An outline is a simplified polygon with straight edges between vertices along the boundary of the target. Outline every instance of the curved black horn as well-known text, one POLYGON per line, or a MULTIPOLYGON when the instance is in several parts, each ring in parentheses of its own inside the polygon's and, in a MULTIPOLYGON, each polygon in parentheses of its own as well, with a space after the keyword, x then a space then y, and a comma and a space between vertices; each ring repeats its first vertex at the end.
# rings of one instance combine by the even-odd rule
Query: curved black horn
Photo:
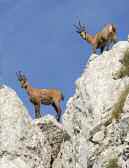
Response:
POLYGON ((22 80, 22 78, 21 71, 17 71, 19 72, 16 72, 16 77, 17 75, 18 80, 22 80))
POLYGON ((81 25, 80 19, 78 22, 78 26, 74 24, 75 29, 76 27, 76 32, 79 33, 83 32, 84 30, 85 32, 85 25, 83 25, 85 24, 81 25))
POLYGON ((77 25, 73 24, 73 25, 76 29, 80 29, 79 28, 77 25))
POLYGON ((16 75, 19 80, 19 78, 18 71, 17 73, 16 71, 16 75))
POLYGON ((26 76, 21 72, 23 71, 18 71, 17 73, 16 71, 16 75, 18 79, 19 80, 27 80, 26 76))
POLYGON ((79 20, 78 24, 81 28, 82 26, 80 20, 79 20))

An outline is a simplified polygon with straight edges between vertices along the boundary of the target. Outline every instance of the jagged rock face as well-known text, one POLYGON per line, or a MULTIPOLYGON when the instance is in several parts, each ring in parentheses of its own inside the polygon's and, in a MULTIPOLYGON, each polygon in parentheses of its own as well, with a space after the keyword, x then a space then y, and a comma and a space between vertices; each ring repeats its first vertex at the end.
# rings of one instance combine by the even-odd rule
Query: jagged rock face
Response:
POLYGON ((42 131, 43 134, 46 138, 51 148, 51 158, 50 165, 52 165, 55 159, 56 158, 57 158, 59 151, 60 153, 60 148, 63 141, 64 137, 66 134, 64 130, 62 129, 62 125, 56 121, 57 120, 52 118, 48 115, 47 117, 40 119, 39 119, 34 123, 39 126, 41 131, 42 131))
POLYGON ((60 144, 62 143, 63 139, 63 130, 58 127, 59 124, 56 125, 56 119, 55 121, 54 118, 47 117, 47 125, 45 118, 34 121, 33 122, 27 111, 18 97, 15 92, 11 89, 5 86, 0 88, 0 144, 0 168, 50 168, 52 167, 52 163, 55 158, 57 155, 60 149, 60 144), (53 140, 50 136, 54 138, 56 133, 60 136, 58 137, 57 138, 53 140), (47 130, 47 134, 45 130, 45 128, 47 130))
POLYGON ((59 123, 51 116, 46 117, 32 121, 32 120, 24 106, 14 91, 6 86, 0 87, 0 163, 0 168, 120 168, 129 168, 129 52, 126 52, 129 47, 129 42, 118 42, 110 51, 106 51, 101 55, 92 54, 82 75, 76 82, 76 88, 75 95, 68 100, 66 111, 63 116, 63 126, 59 123))
MULTIPOLYGON (((76 92, 74 96, 70 98, 67 104, 67 108, 64 114, 63 119, 64 127, 69 134, 70 138, 65 140, 61 147, 61 150, 56 160, 54 161, 53 168, 116 168, 120 167, 125 168, 129 166, 129 103, 129 95, 128 97, 129 89, 129 78, 125 69, 128 70, 128 62, 126 69, 124 66, 123 61, 125 58, 125 53, 129 47, 129 42, 118 42, 112 49, 108 51, 103 52, 103 54, 98 56, 94 54, 90 57, 89 61, 83 73, 80 78, 76 82, 76 92), (122 71, 122 76, 117 73, 122 71), (123 72, 126 72, 125 77, 123 72)), ((127 63, 129 60, 128 56, 127 63)))

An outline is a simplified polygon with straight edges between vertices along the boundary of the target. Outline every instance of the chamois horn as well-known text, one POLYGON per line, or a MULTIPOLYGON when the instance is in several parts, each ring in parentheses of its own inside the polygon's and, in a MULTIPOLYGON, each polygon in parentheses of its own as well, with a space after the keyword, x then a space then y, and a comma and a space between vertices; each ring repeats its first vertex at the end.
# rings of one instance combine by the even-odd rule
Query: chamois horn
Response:
POLYGON ((76 32, 79 33, 80 33, 86 30, 85 24, 82 25, 79 19, 78 24, 79 25, 74 24, 73 26, 76 28, 76 32))

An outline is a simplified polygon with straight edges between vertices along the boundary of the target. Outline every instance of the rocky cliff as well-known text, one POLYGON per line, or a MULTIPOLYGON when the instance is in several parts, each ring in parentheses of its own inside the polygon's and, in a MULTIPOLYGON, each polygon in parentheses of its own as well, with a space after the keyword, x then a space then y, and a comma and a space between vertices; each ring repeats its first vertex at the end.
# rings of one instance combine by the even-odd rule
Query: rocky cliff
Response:
POLYGON ((120 167, 125 168, 129 167, 129 101, 129 42, 118 42, 110 51, 106 51, 101 55, 97 55, 93 54, 90 58, 88 63, 84 71, 81 76, 76 82, 76 88, 75 95, 68 100, 66 112, 64 113, 63 120, 64 127, 67 131, 71 138, 62 144, 61 150, 58 156, 53 165, 54 168, 116 168, 120 167))
POLYGON ((0 88, 0 168, 52 168, 52 166, 53 162, 60 150, 60 145, 62 142, 65 134, 61 127, 61 125, 51 116, 44 117, 43 119, 36 120, 32 121, 31 117, 30 117, 28 112, 25 108, 21 101, 13 90, 5 86, 4 86, 0 88))
POLYGON ((82 75, 76 82, 76 88, 74 96, 70 98, 67 104, 66 110, 63 116, 63 126, 56 121, 51 115, 34 121, 30 117, 28 112, 16 94, 16 92, 6 86, 0 87, 0 164, 0 168, 76 168, 129 168, 129 42, 118 42, 111 50, 103 52, 103 54, 101 55, 92 54, 82 75))

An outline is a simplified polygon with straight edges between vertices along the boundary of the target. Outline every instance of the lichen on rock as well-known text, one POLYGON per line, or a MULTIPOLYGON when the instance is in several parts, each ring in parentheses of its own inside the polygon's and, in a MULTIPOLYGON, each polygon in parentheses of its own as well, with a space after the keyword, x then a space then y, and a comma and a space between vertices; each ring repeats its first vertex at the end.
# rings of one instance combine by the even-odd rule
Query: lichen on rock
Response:
POLYGON ((118 163, 118 159, 116 158, 111 159, 109 160, 107 166, 106 164, 106 168, 121 168, 119 167, 117 161, 118 163))
POLYGON ((120 69, 116 72, 113 74, 113 79, 117 79, 122 78, 126 76, 129 76, 129 49, 127 49, 124 54, 123 60, 122 58, 120 61, 122 65, 120 69))

